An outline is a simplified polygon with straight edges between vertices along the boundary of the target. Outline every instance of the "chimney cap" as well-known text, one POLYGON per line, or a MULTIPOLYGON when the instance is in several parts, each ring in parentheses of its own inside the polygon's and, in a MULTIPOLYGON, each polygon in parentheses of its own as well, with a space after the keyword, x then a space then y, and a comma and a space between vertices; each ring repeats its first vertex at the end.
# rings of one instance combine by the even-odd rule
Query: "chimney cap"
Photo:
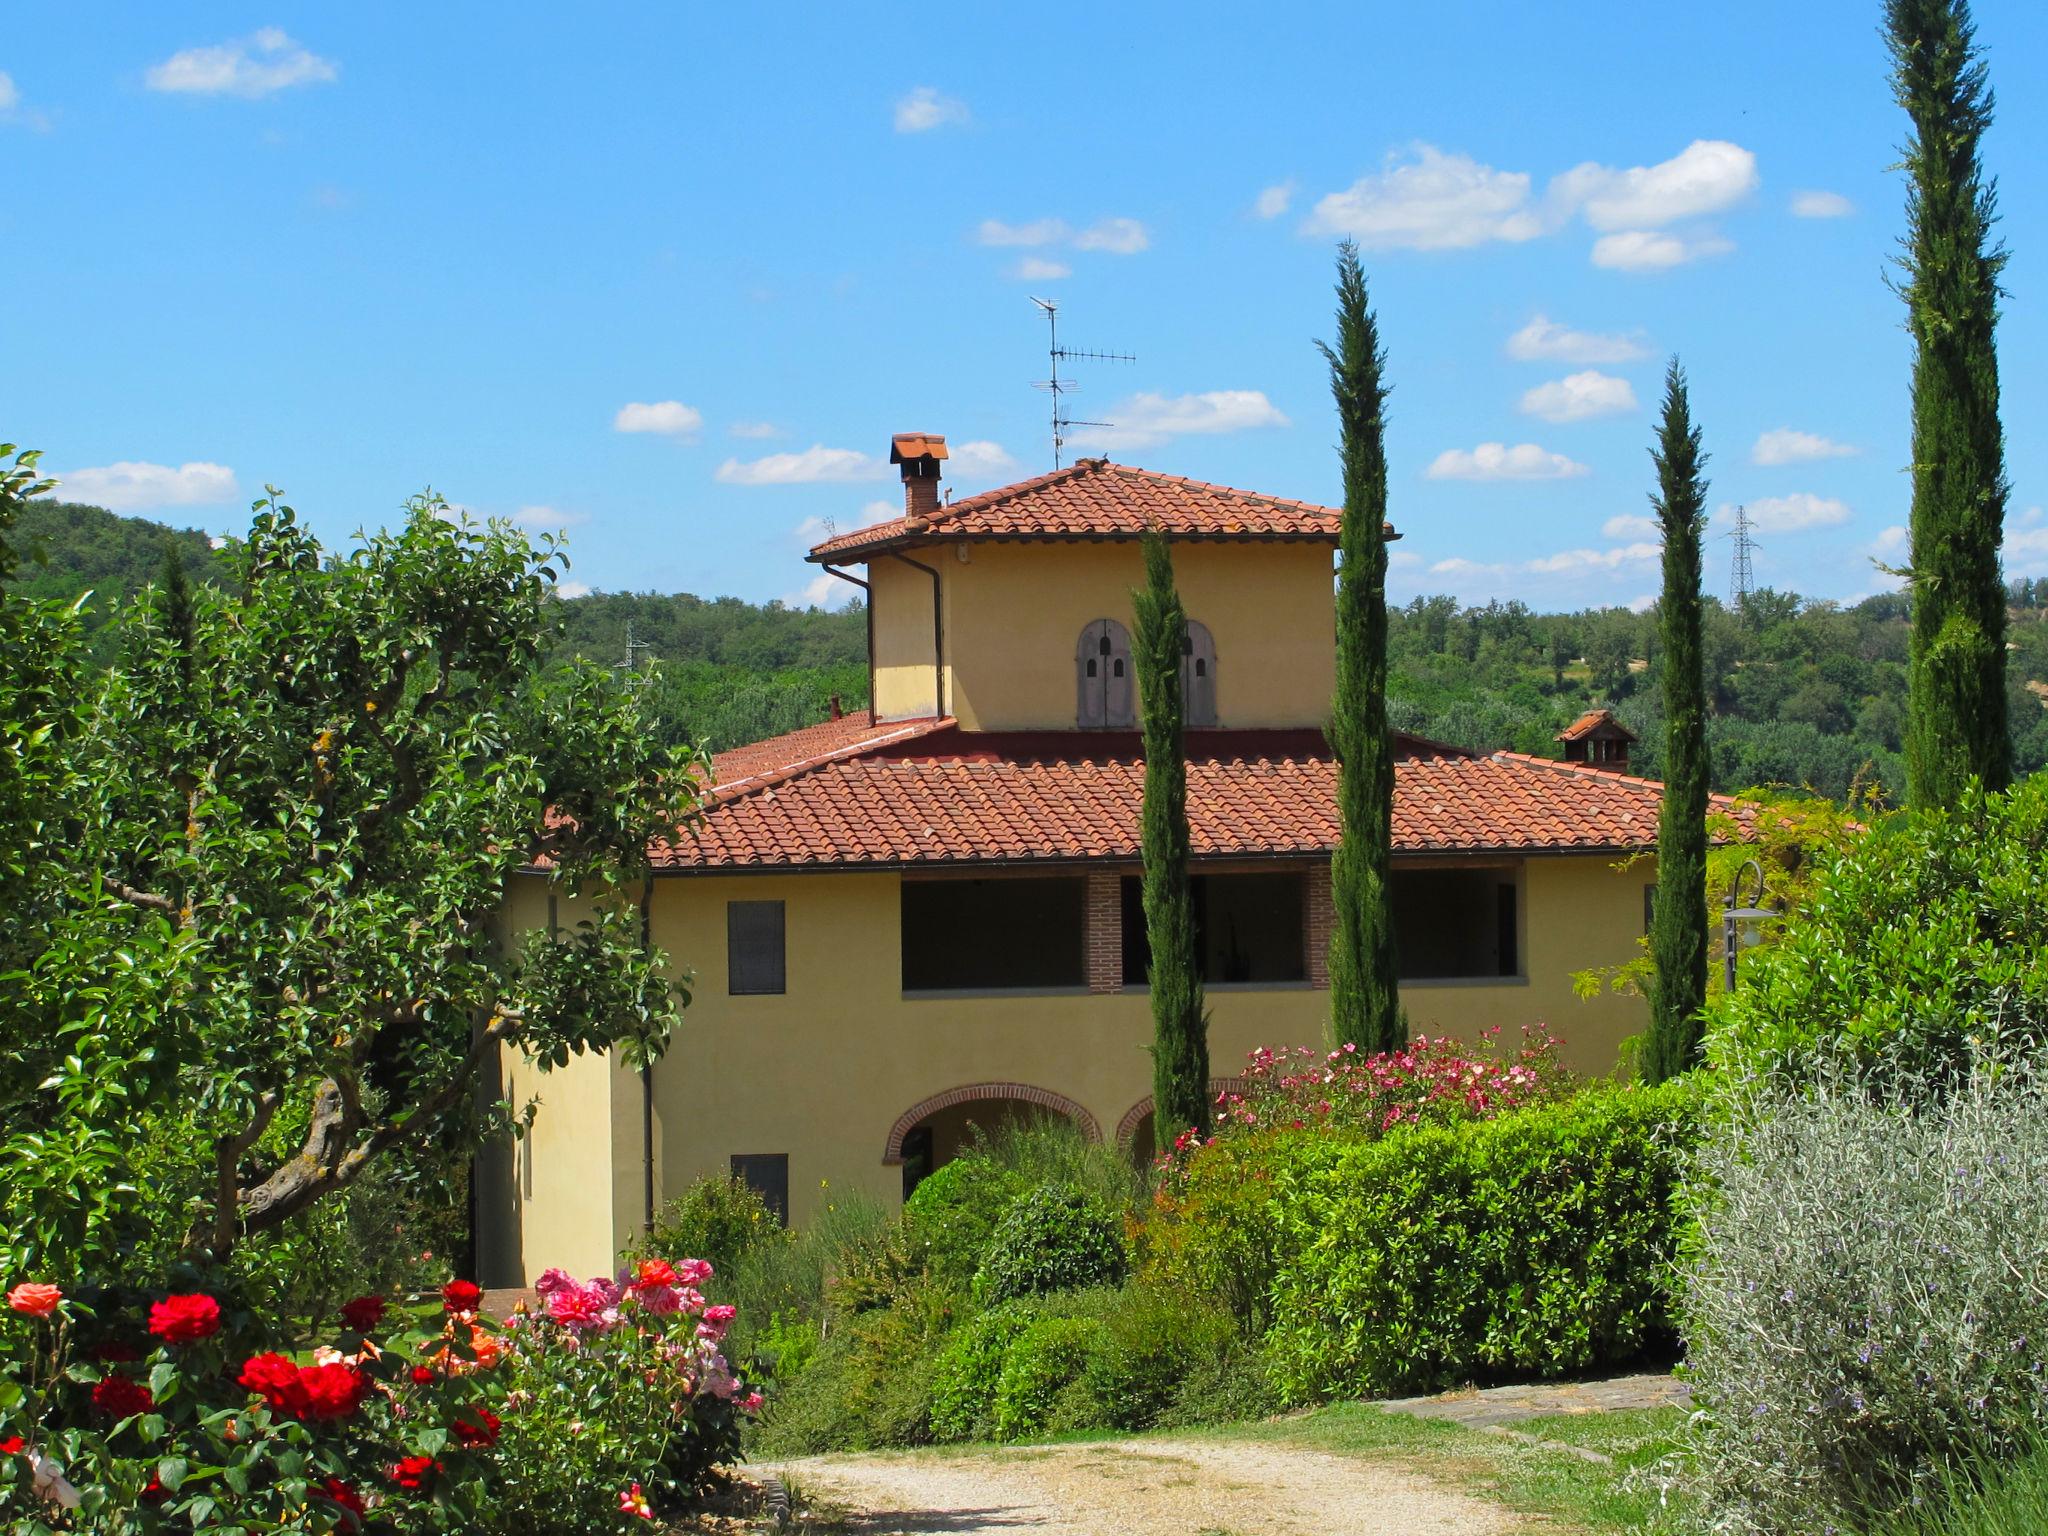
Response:
POLYGON ((897 433, 892 438, 890 462, 893 466, 924 458, 943 460, 949 457, 945 437, 939 434, 921 433, 897 433))

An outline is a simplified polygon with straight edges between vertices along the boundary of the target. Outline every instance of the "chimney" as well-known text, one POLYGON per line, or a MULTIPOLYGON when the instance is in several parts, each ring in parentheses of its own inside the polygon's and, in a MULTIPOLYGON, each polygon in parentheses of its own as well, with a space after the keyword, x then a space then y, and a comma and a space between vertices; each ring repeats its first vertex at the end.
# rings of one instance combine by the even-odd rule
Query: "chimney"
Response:
POLYGON ((843 703, 840 694, 834 693, 829 696, 829 718, 834 721, 842 719, 844 715, 843 703))
POLYGON ((939 485, 942 461, 949 457, 943 435, 923 433, 899 433, 892 438, 890 462, 900 466, 905 495, 905 516, 916 524, 928 521, 939 505, 939 485))

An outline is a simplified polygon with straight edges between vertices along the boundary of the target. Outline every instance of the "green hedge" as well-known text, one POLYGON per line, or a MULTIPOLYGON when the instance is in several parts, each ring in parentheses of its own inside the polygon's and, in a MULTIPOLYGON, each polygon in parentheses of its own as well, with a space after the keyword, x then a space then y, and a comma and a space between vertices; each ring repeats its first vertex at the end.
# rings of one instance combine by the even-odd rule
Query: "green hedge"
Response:
POLYGON ((1674 1192, 1697 1119, 1697 1089, 1680 1081, 1653 1089, 1598 1086, 1562 1103, 1455 1128, 1417 1128, 1376 1141, 1275 1140, 1286 1159, 1271 1171, 1277 1238, 1265 1354, 1274 1384, 1286 1401, 1431 1390, 1492 1376, 1561 1374, 1625 1360, 1668 1335, 1668 1272, 1675 1242, 1674 1192))

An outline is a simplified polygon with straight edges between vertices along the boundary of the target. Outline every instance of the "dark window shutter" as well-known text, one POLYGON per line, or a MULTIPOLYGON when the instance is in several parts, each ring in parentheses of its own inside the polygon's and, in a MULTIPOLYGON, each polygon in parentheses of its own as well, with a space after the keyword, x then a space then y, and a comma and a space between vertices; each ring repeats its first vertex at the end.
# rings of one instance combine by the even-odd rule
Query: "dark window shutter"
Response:
POLYGON ((788 1222, 789 1159, 786 1153, 767 1154, 735 1154, 730 1160, 732 1178, 757 1193, 773 1213, 781 1226, 786 1227, 788 1222))
POLYGON ((733 995, 783 994, 785 990, 785 903, 777 901, 733 901, 728 903, 728 992, 733 995))

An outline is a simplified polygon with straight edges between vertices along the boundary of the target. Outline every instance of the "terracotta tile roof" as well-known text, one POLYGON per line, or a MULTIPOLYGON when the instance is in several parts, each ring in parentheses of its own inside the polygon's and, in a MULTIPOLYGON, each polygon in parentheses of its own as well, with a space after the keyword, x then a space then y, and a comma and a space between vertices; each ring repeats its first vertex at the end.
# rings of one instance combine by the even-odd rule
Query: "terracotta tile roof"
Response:
POLYGON ((1336 543, 1340 514, 1334 509, 1172 476, 1097 459, 938 507, 928 518, 899 518, 837 536, 814 547, 807 558, 820 562, 859 558, 891 548, 943 539, 1134 539, 1155 524, 1173 538, 1216 540, 1280 540, 1336 543))
MULTIPOLYGON (((880 868, 927 865, 1136 859, 1144 768, 1135 734, 1058 732, 1029 735, 966 733, 944 719, 869 726, 866 737, 837 722, 721 756, 722 771, 747 770, 722 782, 694 834, 655 849, 658 866, 679 871, 880 868)), ((1397 855, 1625 851, 1654 845, 1662 786, 1651 780, 1512 753, 1478 757, 1404 738, 1395 776, 1394 838, 1397 855)), ((1189 733, 1188 790, 1192 851, 1199 858, 1323 855, 1338 840, 1334 760, 1318 731, 1216 731, 1189 733)))
POLYGON ((1638 740, 1637 736, 1619 721, 1610 709, 1600 708, 1587 711, 1558 733, 1554 739, 1561 742, 1573 741, 1589 735, 1598 728, 1606 726, 1633 741, 1638 740))

